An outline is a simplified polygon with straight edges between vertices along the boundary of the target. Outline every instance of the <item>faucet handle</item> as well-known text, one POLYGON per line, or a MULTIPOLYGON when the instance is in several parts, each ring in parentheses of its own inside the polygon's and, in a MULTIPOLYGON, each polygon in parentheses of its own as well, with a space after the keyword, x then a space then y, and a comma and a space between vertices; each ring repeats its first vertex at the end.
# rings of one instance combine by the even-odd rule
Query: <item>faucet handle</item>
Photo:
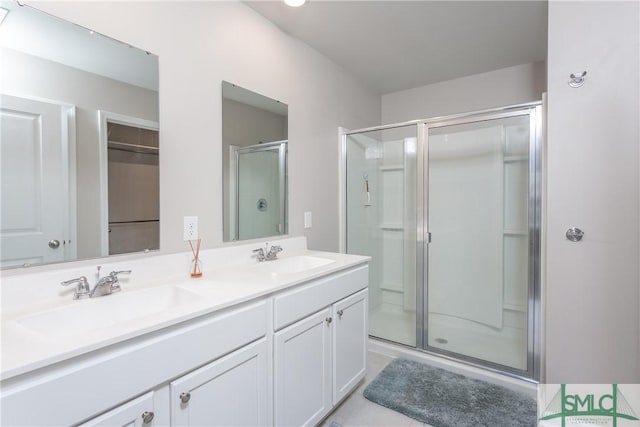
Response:
POLYGON ((131 274, 132 272, 132 270, 124 270, 120 271, 113 271, 109 274, 112 276, 118 278, 116 277, 120 274, 131 274))
POLYGON ((121 288, 119 284, 118 275, 121 274, 131 274, 132 270, 123 270, 121 271, 113 271, 109 274, 113 278, 113 282, 111 286, 111 293, 116 292, 121 290, 121 288))
POLYGON ((80 277, 59 283, 63 286, 68 286, 73 284, 77 284, 73 298, 73 299, 77 299, 86 298, 90 296, 91 289, 85 276, 80 276, 80 277))
POLYGON ((266 256, 267 261, 268 260, 276 260, 277 258, 277 254, 283 250, 281 246, 276 245, 272 245, 269 250, 266 256))
POLYGON ((257 248, 259 249, 255 249, 251 252, 253 252, 257 255, 253 255, 257 258, 258 262, 263 262, 265 259, 265 252, 264 248, 257 248))

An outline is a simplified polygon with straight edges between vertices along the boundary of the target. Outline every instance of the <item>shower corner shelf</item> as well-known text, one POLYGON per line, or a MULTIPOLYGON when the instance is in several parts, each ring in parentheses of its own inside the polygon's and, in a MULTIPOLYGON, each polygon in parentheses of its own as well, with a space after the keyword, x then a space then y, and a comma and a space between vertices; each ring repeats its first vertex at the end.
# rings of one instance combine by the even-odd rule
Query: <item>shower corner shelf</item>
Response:
POLYGON ((508 156, 504 156, 503 161, 506 163, 515 162, 519 162, 528 161, 529 157, 526 155, 506 155, 508 156))
POLYGON ((393 164, 391 165, 383 165, 379 166, 379 170, 382 171, 399 171, 404 170, 404 166, 401 164, 393 164))
POLYGON ((528 234, 529 233, 525 230, 509 229, 504 229, 503 233, 505 234, 503 235, 516 236, 527 236, 528 234))
POLYGON ((393 230, 400 231, 404 230, 404 226, 401 224, 392 224, 386 223, 388 224, 380 224, 379 227, 380 229, 385 230, 393 230))
POLYGON ((527 310, 526 306, 518 304, 514 304, 504 303, 502 307, 506 310, 520 312, 526 312, 527 310))
POLYGON ((382 290, 399 293, 405 292, 404 291, 402 283, 392 282, 386 281, 380 284, 380 289, 382 290))

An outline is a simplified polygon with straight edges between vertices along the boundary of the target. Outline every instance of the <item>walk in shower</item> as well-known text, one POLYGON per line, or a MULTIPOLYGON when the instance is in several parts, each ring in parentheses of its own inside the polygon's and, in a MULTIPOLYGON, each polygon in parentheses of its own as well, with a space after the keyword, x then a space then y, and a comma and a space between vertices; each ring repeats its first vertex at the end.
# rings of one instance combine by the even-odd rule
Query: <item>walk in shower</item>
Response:
POLYGON ((370 273, 369 334, 374 337, 528 378, 538 378, 540 172, 541 107, 538 103, 507 108, 345 132, 343 138, 345 197, 344 241, 346 252, 371 256, 370 273))

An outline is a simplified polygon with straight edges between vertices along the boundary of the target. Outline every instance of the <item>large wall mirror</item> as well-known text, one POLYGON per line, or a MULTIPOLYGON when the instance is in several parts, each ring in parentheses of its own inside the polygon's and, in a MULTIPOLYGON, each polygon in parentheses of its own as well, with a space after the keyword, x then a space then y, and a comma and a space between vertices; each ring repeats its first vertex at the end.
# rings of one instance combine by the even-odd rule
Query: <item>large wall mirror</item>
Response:
POLYGON ((222 82, 222 142, 224 222, 223 237, 225 241, 235 241, 279 235, 287 233, 287 158, 288 136, 288 105, 227 82, 222 82))
POLYGON ((155 249, 159 249, 159 215, 158 60, 157 56, 15 2, 1 0, 0 47, 2 70, 0 74, 1 238, 2 268, 58 262, 155 249))

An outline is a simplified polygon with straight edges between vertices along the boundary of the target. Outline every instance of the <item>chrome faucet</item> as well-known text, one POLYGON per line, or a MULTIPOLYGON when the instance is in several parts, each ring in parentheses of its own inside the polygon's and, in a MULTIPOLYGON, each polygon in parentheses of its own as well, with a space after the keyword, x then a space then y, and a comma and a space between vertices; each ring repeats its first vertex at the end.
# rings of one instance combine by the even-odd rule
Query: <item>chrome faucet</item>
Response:
POLYGON ((91 290, 90 286, 85 276, 80 276, 80 277, 66 281, 61 282, 61 285, 68 286, 73 284, 77 284, 73 297, 74 300, 86 298, 90 297, 91 290))
POLYGON ((273 245, 270 248, 268 243, 266 243, 264 248, 259 248, 252 251, 257 254, 255 256, 259 262, 271 261, 277 259, 277 254, 283 250, 281 246, 273 245))
POLYGON ((267 261, 272 260, 276 260, 277 258, 277 254, 283 250, 281 246, 276 245, 272 245, 267 253, 265 257, 267 261))
POLYGON ((262 262, 266 261, 265 255, 264 248, 257 248, 259 249, 254 249, 253 251, 255 254, 256 259, 257 257, 258 262, 262 262))
POLYGON ((61 285, 66 286, 73 284, 77 284, 73 298, 75 299, 93 298, 108 295, 121 290, 119 283, 118 275, 123 274, 130 274, 132 270, 117 271, 113 271, 104 277, 100 277, 100 272, 101 266, 97 266, 97 275, 98 279, 92 290, 85 276, 61 282, 61 285))

